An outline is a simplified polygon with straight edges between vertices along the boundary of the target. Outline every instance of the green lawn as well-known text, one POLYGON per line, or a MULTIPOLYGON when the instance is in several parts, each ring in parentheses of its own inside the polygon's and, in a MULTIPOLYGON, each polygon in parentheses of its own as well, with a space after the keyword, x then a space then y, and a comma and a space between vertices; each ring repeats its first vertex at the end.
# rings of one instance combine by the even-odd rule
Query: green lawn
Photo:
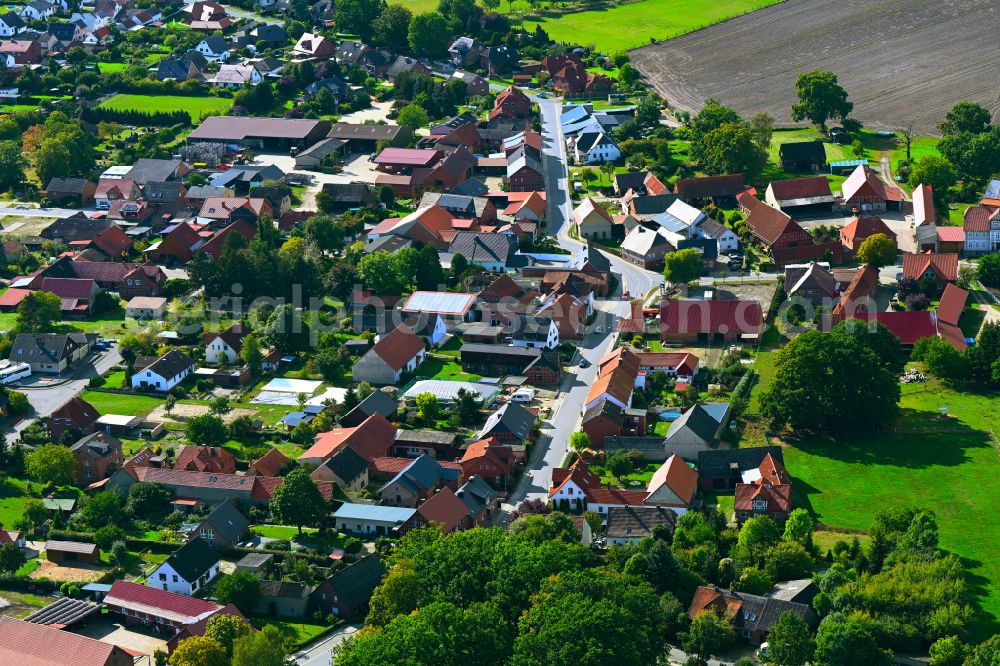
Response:
POLYGON ((480 375, 468 374, 463 372, 461 364, 455 361, 447 361, 429 356, 420 366, 417 371, 418 376, 434 379, 443 380, 470 381, 475 382, 482 378, 480 375))
POLYGON ((594 473, 601 477, 602 484, 607 485, 621 486, 632 489, 643 487, 644 488, 658 468, 661 466, 660 463, 651 462, 643 464, 643 467, 624 476, 620 482, 599 464, 595 463, 591 468, 594 473))
POLYGON ((29 497, 25 480, 8 477, 0 484, 0 523, 9 529, 13 529, 13 524, 23 515, 23 508, 29 497))
POLYGON ((649 44, 651 40, 666 40, 748 12, 774 4, 780 0, 644 0, 610 8, 564 14, 525 20, 524 25, 531 32, 539 23, 554 40, 571 44, 596 45, 601 52, 610 54, 649 44))
POLYGON ((88 390, 81 395, 83 399, 92 405, 102 414, 111 414, 145 416, 151 412, 158 406, 162 404, 163 400, 154 397, 138 395, 101 392, 88 390))
POLYGON ((298 647, 304 645, 329 628, 331 625, 308 622, 295 622, 288 620, 268 617, 252 616, 249 621, 255 628, 260 629, 267 625, 275 626, 298 647))
POLYGON ((126 63, 122 63, 98 62, 98 68, 101 74, 108 74, 125 70, 130 66, 126 63))
POLYGON ((185 96, 117 94, 98 105, 101 107, 122 110, 135 110, 149 112, 162 112, 187 111, 194 122, 198 122, 204 114, 219 115, 226 113, 232 104, 232 100, 213 96, 197 97, 185 96))
MULTIPOLYGON (((915 161, 927 155, 940 155, 936 147, 941 138, 926 136, 920 136, 914 138, 911 144, 911 159, 915 161)), ((891 162, 894 170, 901 159, 905 159, 905 145, 900 139, 897 143, 896 148, 892 150, 891 157, 891 162)))
POLYGON ((941 547, 962 557, 967 568, 971 591, 988 617, 978 617, 976 629, 980 635, 996 632, 1000 613, 1000 560, 996 556, 996 546, 1000 541, 1000 523, 995 518, 996 480, 1000 472, 1000 457, 991 442, 988 431, 1000 429, 1000 416, 993 396, 958 393, 933 382, 903 386, 901 427, 918 428, 947 424, 956 428, 956 432, 929 434, 887 433, 861 438, 818 439, 786 448, 785 464, 794 478, 795 503, 811 511, 820 523, 838 528, 867 529, 875 512, 883 508, 917 506, 936 511, 941 547), (939 407, 948 407, 951 417, 944 422, 937 417, 939 407))

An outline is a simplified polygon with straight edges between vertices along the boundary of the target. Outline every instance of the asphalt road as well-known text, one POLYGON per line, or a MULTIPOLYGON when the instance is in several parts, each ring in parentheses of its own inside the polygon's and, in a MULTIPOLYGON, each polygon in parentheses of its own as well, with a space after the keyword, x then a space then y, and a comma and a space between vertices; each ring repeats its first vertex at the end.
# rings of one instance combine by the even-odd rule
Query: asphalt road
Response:
POLYGON ((293 656, 296 666, 330 666, 332 659, 331 653, 332 649, 346 638, 359 630, 362 625, 345 625, 340 629, 297 653, 293 656))
MULTIPOLYGON (((561 465, 567 454, 570 435, 578 430, 584 402, 590 386, 596 378, 598 360, 614 347, 617 337, 616 320, 629 314, 628 303, 618 298, 595 302, 598 315, 578 347, 578 356, 587 359, 589 367, 572 366, 565 374, 551 417, 542 426, 542 432, 526 465, 525 473, 518 482, 504 507, 508 511, 525 499, 547 497, 553 468, 561 465)), ((578 251, 583 244, 567 235, 572 215, 572 202, 569 196, 567 160, 560 122, 560 102, 537 99, 541 110, 543 130, 543 157, 547 188, 547 232, 556 237, 560 246, 572 252, 578 251)), ((635 296, 643 296, 663 282, 659 274, 639 268, 605 252, 611 263, 612 272, 622 276, 618 295, 627 290, 635 296)))
POLYGON ((64 377, 52 377, 44 375, 35 375, 8 386, 26 394, 33 409, 33 414, 11 426, 5 427, 4 434, 8 443, 16 442, 20 432, 32 421, 41 417, 48 416, 70 399, 81 394, 86 388, 90 378, 106 373, 111 368, 122 361, 116 346, 109 350, 99 353, 92 353, 76 371, 64 377))

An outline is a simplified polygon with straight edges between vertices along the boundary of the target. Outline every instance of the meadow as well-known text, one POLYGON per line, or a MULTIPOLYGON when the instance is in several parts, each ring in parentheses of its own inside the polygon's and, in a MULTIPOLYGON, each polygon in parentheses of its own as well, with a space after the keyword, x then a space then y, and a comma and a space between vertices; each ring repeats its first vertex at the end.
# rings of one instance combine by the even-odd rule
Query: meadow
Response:
POLYGON ((205 97, 198 97, 158 95, 117 94, 101 103, 98 107, 120 110, 135 110, 147 112, 164 112, 185 111, 189 113, 193 122, 198 123, 203 115, 218 115, 225 114, 232 105, 232 100, 213 96, 205 97))

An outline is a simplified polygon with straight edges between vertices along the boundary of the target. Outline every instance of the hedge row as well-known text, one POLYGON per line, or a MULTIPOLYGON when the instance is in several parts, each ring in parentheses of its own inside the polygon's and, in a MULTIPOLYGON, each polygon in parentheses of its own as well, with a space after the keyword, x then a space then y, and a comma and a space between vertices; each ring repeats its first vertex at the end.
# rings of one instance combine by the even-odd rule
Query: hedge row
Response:
POLYGON ((151 112, 129 109, 115 109, 104 107, 96 107, 94 108, 85 108, 81 113, 82 119, 90 123, 111 122, 128 125, 147 127, 151 126, 162 127, 171 127, 175 125, 191 126, 191 115, 186 111, 160 112, 162 111, 151 112))
MULTIPOLYGON (((149 550, 154 553, 163 554, 170 554, 177 550, 182 544, 168 542, 127 537, 125 540, 126 545, 130 551, 138 551, 149 550)), ((56 540, 64 540, 91 543, 95 543, 95 537, 94 533, 88 532, 79 532, 63 530, 50 530, 49 538, 56 540)))
POLYGON ((41 578, 33 579, 26 575, 20 575, 13 572, 4 572, 0 574, 0 589, 12 591, 37 592, 37 591, 50 592, 59 590, 61 582, 52 580, 47 578, 41 578))

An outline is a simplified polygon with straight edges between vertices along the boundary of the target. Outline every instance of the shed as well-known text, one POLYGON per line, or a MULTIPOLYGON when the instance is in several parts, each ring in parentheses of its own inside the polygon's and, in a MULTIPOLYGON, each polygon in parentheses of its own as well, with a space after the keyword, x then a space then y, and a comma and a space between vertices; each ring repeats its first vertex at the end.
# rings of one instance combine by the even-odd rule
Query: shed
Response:
POLYGON ((71 541, 50 540, 45 542, 44 549, 48 560, 55 563, 70 562, 100 563, 100 552, 97 544, 71 541))

